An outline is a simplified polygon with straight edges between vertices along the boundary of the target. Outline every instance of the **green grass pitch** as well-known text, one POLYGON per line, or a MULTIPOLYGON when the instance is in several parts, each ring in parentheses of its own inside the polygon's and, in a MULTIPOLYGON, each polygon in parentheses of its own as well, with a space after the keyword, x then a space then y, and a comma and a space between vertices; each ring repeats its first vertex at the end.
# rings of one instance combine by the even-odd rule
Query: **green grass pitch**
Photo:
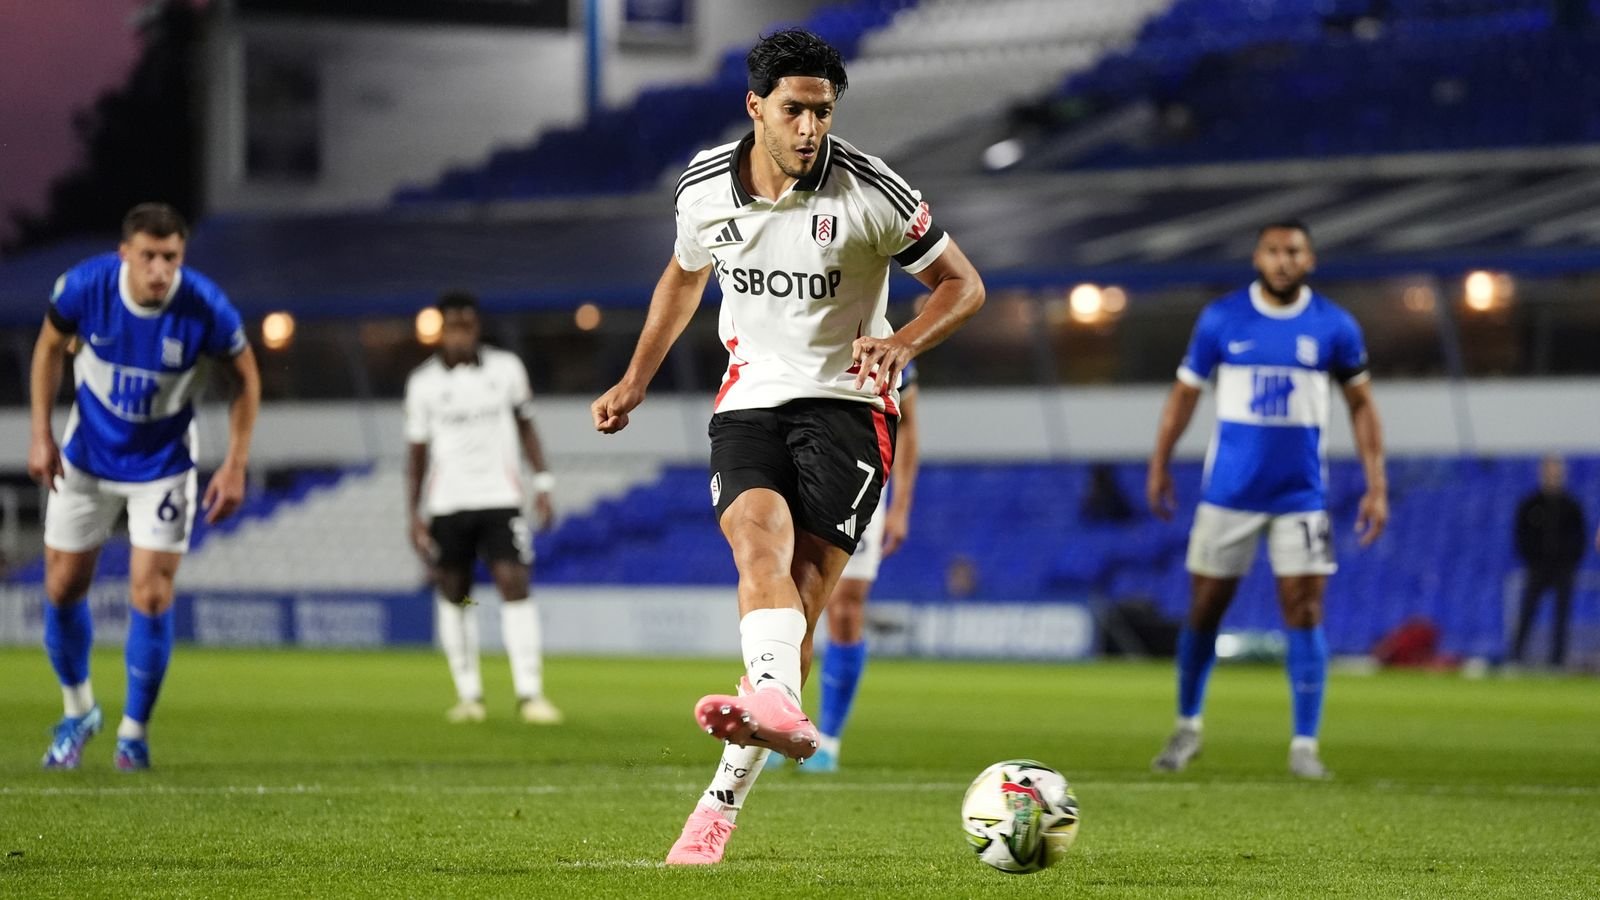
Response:
MULTIPOLYGON (((1334 675, 1322 744, 1335 781, 1303 784, 1285 774, 1289 698, 1281 669, 1221 666, 1213 679, 1205 753, 1187 774, 1156 777, 1146 768, 1171 723, 1172 674, 1168 665, 1107 663, 1070 666, 871 661, 837 776, 808 775, 789 766, 762 776, 721 867, 683 870, 658 865, 711 771, 719 747, 693 727, 689 707, 700 694, 733 687, 737 661, 550 659, 550 693, 570 719, 554 729, 516 723, 503 659, 484 660, 492 720, 479 726, 447 726, 441 716, 451 697, 443 659, 430 652, 231 652, 179 647, 152 731, 154 771, 126 776, 111 769, 112 736, 96 737, 79 772, 41 772, 37 765, 60 702, 42 650, 0 650, 0 896, 11 897, 878 897, 1571 897, 1600 895, 1600 688, 1592 679, 1469 680, 1424 674, 1334 675), (992 761, 1033 756, 1065 771, 1084 811, 1080 840, 1065 863, 1035 876, 1005 876, 980 865, 962 840, 957 806, 968 780, 992 761)), ((95 655, 96 683, 111 725, 121 713, 122 661, 114 650, 95 655)))

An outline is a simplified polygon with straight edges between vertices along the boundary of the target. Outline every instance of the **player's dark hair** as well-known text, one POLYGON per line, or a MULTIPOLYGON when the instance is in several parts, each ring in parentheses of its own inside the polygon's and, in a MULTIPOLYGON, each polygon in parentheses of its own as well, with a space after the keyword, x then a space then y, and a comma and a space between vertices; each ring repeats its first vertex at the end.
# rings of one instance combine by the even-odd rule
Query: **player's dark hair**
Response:
POLYGON ((1308 243, 1313 239, 1310 228, 1303 220, 1296 218, 1291 218, 1270 222, 1263 225, 1258 231, 1258 242, 1269 230, 1290 230, 1302 232, 1308 243))
POLYGON ((456 310, 470 310, 477 312, 479 308, 478 300, 475 294, 465 290, 452 290, 441 295, 436 305, 441 314, 456 310))
POLYGON ((750 91, 761 97, 768 96, 781 78, 792 76, 823 77, 832 84, 836 101, 849 85, 841 54, 818 35, 803 29, 794 28, 782 30, 763 36, 747 55, 748 85, 750 91))
POLYGON ((122 223, 122 239, 126 241, 141 233, 150 235, 158 239, 163 239, 175 234, 186 241, 189 235, 189 227, 183 216, 169 204, 149 202, 134 206, 125 216, 122 223))

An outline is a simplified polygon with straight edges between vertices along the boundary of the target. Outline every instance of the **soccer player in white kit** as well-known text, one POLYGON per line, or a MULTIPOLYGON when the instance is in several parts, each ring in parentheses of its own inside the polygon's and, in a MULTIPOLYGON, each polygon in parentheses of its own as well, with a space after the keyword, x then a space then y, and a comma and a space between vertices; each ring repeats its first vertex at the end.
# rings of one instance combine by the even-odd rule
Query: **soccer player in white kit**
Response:
POLYGON ((50 489, 45 520, 45 645, 63 690, 65 711, 43 760, 45 768, 78 768, 85 743, 103 726, 88 674, 93 627, 86 599, 102 546, 125 507, 129 518, 131 607, 126 647, 127 697, 113 761, 120 771, 149 769, 148 724, 172 655, 174 580, 192 533, 197 483, 193 400, 209 360, 218 361, 237 379, 230 410, 228 449, 201 500, 209 524, 227 517, 242 503, 251 438, 259 406, 260 376, 237 311, 214 282, 184 264, 188 227, 181 215, 164 203, 135 206, 125 217, 118 251, 89 259, 60 276, 34 351, 31 372, 32 435, 28 461, 29 475, 50 489), (74 403, 61 448, 54 439, 51 416, 70 342, 80 341, 74 364, 74 403))
POLYGON ((1178 725, 1152 766, 1157 771, 1182 771, 1200 751, 1202 708, 1220 622, 1265 535, 1288 637, 1287 669, 1294 703, 1289 769, 1306 778, 1328 778, 1317 745, 1329 653, 1322 627, 1326 578, 1336 570, 1327 508, 1325 447, 1331 381, 1341 386, 1367 482, 1355 525, 1363 547, 1377 539, 1387 523, 1388 505, 1380 420, 1372 395, 1363 338, 1355 318, 1304 283, 1316 264, 1309 231, 1300 221, 1269 224, 1260 231, 1253 259, 1259 280, 1208 305, 1202 313, 1160 420, 1156 447, 1148 467, 1147 498, 1153 514, 1169 520, 1176 506, 1168 460, 1190 420, 1203 387, 1215 378, 1218 422, 1206 460, 1205 484, 1191 532, 1187 562, 1192 582, 1191 611, 1178 639, 1178 725))
POLYGON ((641 337, 624 378, 591 405, 595 427, 606 434, 624 429, 670 347, 689 322, 714 271, 723 289, 718 332, 730 355, 711 420, 711 499, 739 573, 740 632, 746 672, 738 695, 707 695, 694 706, 697 725, 726 746, 715 775, 667 857, 668 864, 719 863, 739 811, 770 749, 801 761, 815 752, 818 734, 800 707, 800 691, 810 658, 812 629, 875 507, 892 464, 899 376, 910 359, 947 338, 981 307, 985 295, 979 275, 915 192, 883 163, 830 134, 836 100, 848 85, 841 57, 826 41, 799 29, 764 36, 749 54, 745 110, 754 128, 744 139, 696 155, 677 185, 675 253, 657 284, 641 337), (896 332, 885 319, 891 259, 932 291, 922 313, 896 332))
POLYGON ((405 436, 408 442, 407 495, 410 540, 419 556, 430 566, 436 589, 436 624, 459 700, 446 714, 450 722, 481 722, 486 716, 479 660, 479 628, 470 597, 475 560, 484 559, 502 597, 502 630, 521 719, 531 724, 559 724, 562 716, 546 697, 543 689, 542 644, 537 610, 530 596, 532 532, 523 511, 527 501, 519 452, 534 470, 532 485, 539 530, 549 529, 554 517, 550 494, 554 486, 533 421, 532 393, 526 369, 516 354, 480 344, 481 326, 476 297, 463 291, 445 294, 436 305, 443 318, 440 350, 410 375, 405 392, 405 436))

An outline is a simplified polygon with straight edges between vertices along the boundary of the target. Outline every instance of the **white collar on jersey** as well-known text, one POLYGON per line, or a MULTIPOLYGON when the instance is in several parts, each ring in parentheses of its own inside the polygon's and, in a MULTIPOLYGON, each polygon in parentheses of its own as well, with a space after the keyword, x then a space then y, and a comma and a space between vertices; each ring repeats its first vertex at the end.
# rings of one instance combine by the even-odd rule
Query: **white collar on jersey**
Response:
POLYGON ((1249 286, 1249 294, 1252 305, 1261 314, 1273 319, 1291 319, 1297 316, 1309 306, 1312 293, 1309 287, 1302 286, 1299 295, 1295 301, 1285 306, 1270 302, 1263 297, 1261 283, 1258 279, 1249 286))
POLYGON ((181 267, 177 270, 172 284, 159 306, 147 307, 136 302, 132 297, 129 281, 128 265, 124 262, 119 265, 118 288, 120 297, 126 309, 140 318, 155 318, 162 314, 175 296, 181 284, 183 275, 181 267))

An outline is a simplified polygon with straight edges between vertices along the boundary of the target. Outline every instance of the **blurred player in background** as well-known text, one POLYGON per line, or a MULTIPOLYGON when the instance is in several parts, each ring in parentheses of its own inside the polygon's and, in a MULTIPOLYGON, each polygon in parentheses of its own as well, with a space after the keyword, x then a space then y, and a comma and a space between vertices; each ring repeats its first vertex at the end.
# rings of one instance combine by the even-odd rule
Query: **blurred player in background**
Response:
POLYGON ((230 407, 229 444, 223 462, 209 482, 202 501, 208 524, 223 520, 243 501, 251 438, 260 400, 259 373, 239 315, 219 287, 183 263, 189 227, 177 212, 165 204, 141 204, 125 215, 118 251, 89 259, 60 276, 33 355, 31 374, 32 433, 28 463, 30 476, 50 489, 45 521, 45 646, 62 687, 65 710, 42 762, 46 768, 77 768, 84 745, 103 725, 88 675, 93 626, 86 597, 101 549, 124 506, 129 517, 131 610, 126 648, 127 696, 114 757, 118 770, 149 769, 148 725, 172 653, 174 580, 192 533, 197 485, 193 397, 202 383, 206 360, 222 360, 237 381, 230 407), (61 448, 55 443, 51 418, 69 345, 76 343, 74 403, 61 448))
POLYGON ((1288 637, 1287 666, 1293 701, 1293 727, 1288 766, 1295 776, 1328 778, 1317 745, 1329 653, 1322 627, 1326 578, 1336 570, 1325 486, 1325 449, 1331 379, 1342 386, 1367 483, 1355 524, 1363 547, 1381 535, 1389 516, 1380 419, 1372 396, 1363 336, 1354 317, 1304 284, 1316 264, 1309 231, 1302 222, 1269 224, 1260 231, 1253 259, 1259 280, 1208 305, 1199 318, 1190 345, 1161 416, 1155 450, 1148 467, 1147 498, 1154 515, 1170 520, 1177 506, 1169 466, 1172 451, 1190 421, 1203 387, 1215 378, 1218 422, 1207 458, 1205 484, 1190 536, 1187 566, 1193 578, 1189 619, 1178 640, 1178 726, 1152 765, 1157 771, 1182 771, 1201 749, 1201 713, 1220 623, 1265 535, 1288 637))
POLYGON ((944 340, 981 307, 984 297, 980 276, 912 189, 884 164, 829 134, 836 102, 848 84, 839 52, 812 33, 791 29, 764 37, 746 58, 750 84, 744 106, 754 128, 743 140, 697 154, 677 186, 677 246, 653 294, 649 314, 626 375, 591 406, 596 429, 608 434, 624 429, 664 358, 692 316, 713 271, 723 290, 718 331, 731 356, 711 420, 711 498, 739 573, 740 633, 747 674, 737 695, 707 695, 695 706, 696 725, 727 744, 715 775, 666 859, 669 864, 719 863, 737 815, 771 749, 801 761, 814 753, 819 735, 800 707, 800 691, 809 663, 813 628, 875 508, 892 464, 900 374, 913 357, 944 340), (891 259, 932 291, 920 315, 896 332, 885 319, 891 259))
POLYGON ((882 560, 899 550, 909 532, 909 519, 919 465, 916 368, 914 361, 902 371, 899 423, 886 507, 873 517, 839 579, 826 608, 829 639, 822 661, 818 751, 800 770, 816 775, 837 772, 842 737, 864 670, 868 649, 865 636, 866 604, 882 560))
POLYGON ((408 442, 407 501, 410 540, 419 556, 430 566, 436 589, 436 623, 458 695, 458 703, 446 713, 450 722, 481 722, 486 717, 479 659, 479 630, 471 598, 474 564, 482 557, 502 597, 502 630, 521 718, 531 724, 559 724, 562 715, 543 694, 542 645, 537 609, 529 596, 533 555, 532 532, 523 511, 527 501, 519 453, 534 470, 532 485, 539 530, 547 530, 555 518, 550 495, 554 486, 533 421, 532 396, 526 369, 516 354, 480 344, 481 326, 476 297, 463 291, 444 294, 437 305, 444 320, 439 351, 409 375, 405 395, 405 435, 408 442))

